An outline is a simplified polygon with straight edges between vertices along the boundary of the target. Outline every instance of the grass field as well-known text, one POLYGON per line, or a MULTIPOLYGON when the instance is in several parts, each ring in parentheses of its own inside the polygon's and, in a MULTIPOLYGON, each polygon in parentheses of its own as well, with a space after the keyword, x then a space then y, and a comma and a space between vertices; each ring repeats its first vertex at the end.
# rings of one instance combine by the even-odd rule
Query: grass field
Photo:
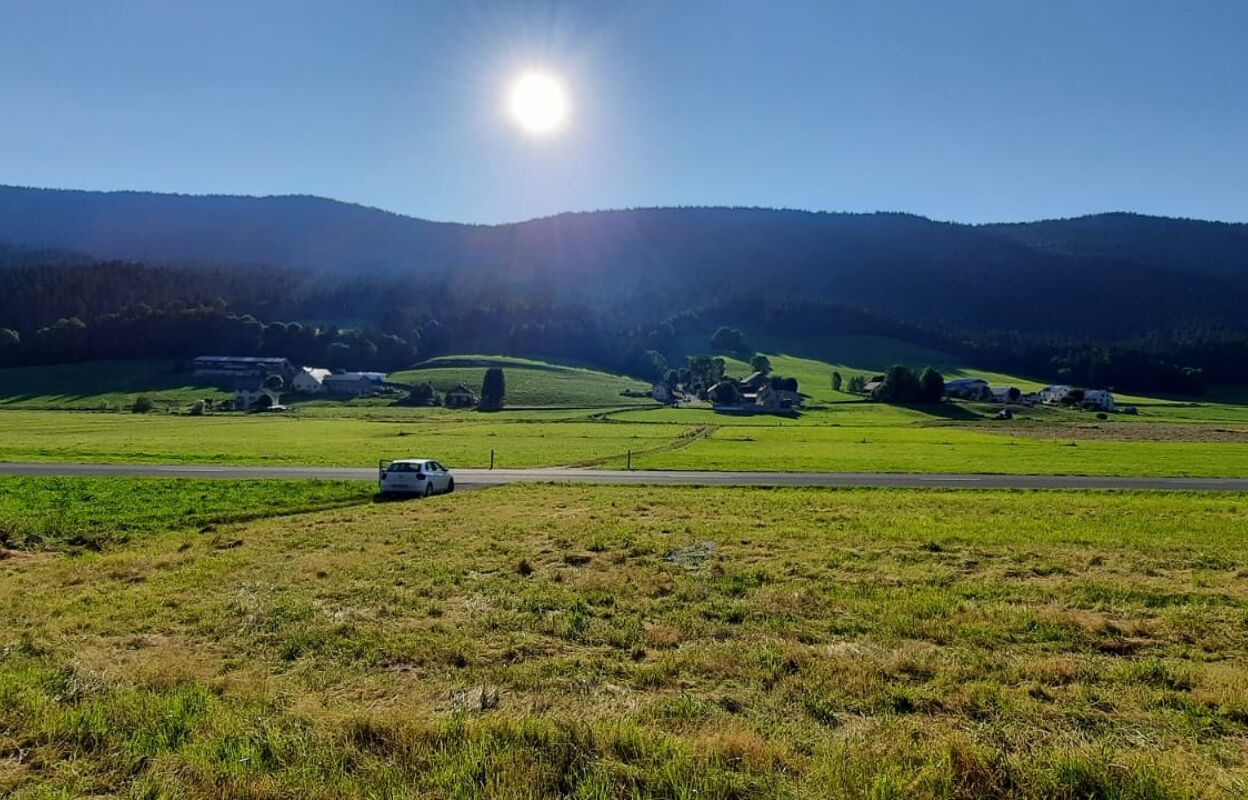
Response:
POLYGON ((366 466, 380 459, 406 455, 436 457, 453 467, 487 467, 493 449, 498 467, 581 465, 622 468, 630 451, 635 468, 770 471, 847 471, 1121 475, 1240 476, 1248 473, 1248 430, 1175 424, 1155 431, 1163 435, 1150 438, 1127 434, 1145 427, 1133 422, 1120 429, 1082 428, 1060 422, 1067 416, 1087 422, 1089 415, 1068 412, 1041 428, 1011 427, 981 421, 971 425, 930 412, 860 403, 845 403, 792 420, 768 417, 731 417, 700 410, 665 409, 599 414, 590 411, 549 413, 530 418, 523 411, 499 415, 412 409, 409 416, 383 416, 381 421, 360 417, 236 415, 198 417, 34 411, 0 411, 0 460, 366 466), (1211 439, 1190 435, 1203 429, 1215 432, 1211 439))
POLYGON ((370 466, 380 459, 409 455, 435 457, 454 467, 487 467, 494 449, 498 467, 524 467, 581 463, 680 443, 699 430, 697 426, 596 422, 585 416, 570 422, 530 421, 476 414, 449 417, 433 409, 430 416, 405 422, 378 422, 347 418, 306 418, 270 415, 184 417, 164 415, 97 414, 66 412, 0 412, 0 460, 84 461, 105 462, 288 464, 370 466))
POLYGON ((302 511, 340 507, 369 501, 374 493, 373 485, 361 482, 307 481, 242 481, 81 478, 49 479, 0 475, 0 547, 33 550, 85 549, 96 550, 138 537, 182 529, 197 529, 206 533, 217 525, 302 511))
MULTIPOLYGON (((218 526, 212 533, 150 519, 130 541, 108 541, 101 552, 13 552, 0 561, 0 794, 13 797, 844 798, 1234 798, 1248 793, 1248 499, 1237 495, 849 490, 755 490, 548 486, 495 489, 414 502, 374 504, 218 526)), ((84 488, 64 501, 72 515, 95 490, 84 488)), ((47 489, 26 481, 11 492, 34 498, 47 489)))
MULTIPOLYGON (((391 376, 401 381, 434 380, 443 390, 461 381, 477 386, 486 364, 500 364, 507 370, 509 409, 498 414, 399 406, 384 398, 300 401, 295 412, 282 416, 214 414, 199 418, 169 414, 135 415, 32 410, 26 406, 98 408, 129 405, 121 385, 145 386, 145 393, 177 405, 205 392, 179 385, 186 380, 167 362, 138 362, 126 378, 124 365, 108 364, 2 371, 8 392, 0 398, 0 459, 15 461, 123 461, 357 466, 400 455, 429 455, 457 467, 484 467, 494 450, 497 467, 624 466, 630 453, 639 468, 1134 475, 1233 476, 1248 474, 1248 406, 1230 402, 1241 397, 1233 388, 1222 389, 1207 402, 1138 399, 1139 415, 1116 414, 1100 421, 1091 413, 1043 407, 1020 409, 1012 422, 991 422, 998 406, 956 403, 910 408, 874 404, 831 389, 830 374, 837 368, 846 376, 876 371, 778 353, 771 358, 777 374, 797 376, 811 406, 794 418, 720 415, 710 410, 645 407, 650 401, 620 397, 621 387, 645 388, 620 376, 523 359, 480 356, 435 359, 422 368, 391 376), (83 372, 78 395, 67 394, 75 369, 83 372)), ((940 357, 873 337, 836 337, 819 345, 851 363, 940 357)), ((729 371, 743 376, 749 366, 729 359, 729 371)), ((991 379, 1031 388, 1032 383, 990 374, 991 379)))
POLYGON ((649 393, 649 384, 609 373, 533 360, 501 356, 465 355, 431 359, 412 369, 390 374, 389 381, 410 385, 427 380, 441 393, 463 384, 479 392, 486 368, 496 366, 503 368, 506 380, 506 404, 511 407, 559 407, 588 408, 653 403, 648 397, 634 398, 621 396, 622 389, 649 393))

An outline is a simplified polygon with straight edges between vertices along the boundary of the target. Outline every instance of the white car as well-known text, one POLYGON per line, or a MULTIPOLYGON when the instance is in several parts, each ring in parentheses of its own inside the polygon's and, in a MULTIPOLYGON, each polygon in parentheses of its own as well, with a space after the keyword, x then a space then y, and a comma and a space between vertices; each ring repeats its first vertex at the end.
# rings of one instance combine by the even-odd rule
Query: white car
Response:
POLYGON ((422 458, 406 458, 395 460, 383 460, 379 462, 379 490, 381 494, 400 493, 414 494, 425 497, 440 493, 449 493, 454 491, 454 478, 450 470, 434 460, 422 458))

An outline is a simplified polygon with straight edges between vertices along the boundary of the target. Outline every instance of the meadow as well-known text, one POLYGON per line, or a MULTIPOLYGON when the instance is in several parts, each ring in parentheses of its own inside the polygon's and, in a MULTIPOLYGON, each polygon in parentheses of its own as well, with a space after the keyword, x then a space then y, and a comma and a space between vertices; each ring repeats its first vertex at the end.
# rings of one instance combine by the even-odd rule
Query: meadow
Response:
MULTIPOLYGON (((13 797, 846 798, 1230 798, 1248 792, 1248 500, 1244 496, 1152 493, 725 489, 529 486, 461 493, 428 501, 360 505, 201 528, 153 519, 141 535, 107 541, 100 550, 8 550, 0 561, 0 793, 13 797)), ((92 505, 94 479, 81 479, 65 505, 92 505)), ((44 490, 35 480, 9 490, 32 498, 44 490)), ((202 491, 237 492, 224 481, 202 491)), ((146 481, 135 492, 167 490, 146 481)))
POLYGON ((480 390, 486 368, 495 366, 503 368, 506 377, 507 403, 512 408, 564 407, 589 408, 652 403, 648 396, 636 397, 621 396, 621 392, 626 390, 648 394, 651 385, 637 380, 596 370, 515 357, 472 355, 461 355, 436 358, 423 362, 412 369, 390 374, 388 379, 394 383, 409 385, 427 381, 438 391, 444 393, 462 384, 476 391, 480 390))
POLYGON ((271 415, 208 415, 203 417, 39 411, 0 411, 0 461, 115 462, 367 466, 381 458, 411 455, 436 457, 453 467, 487 467, 493 450, 496 466, 514 468, 549 466, 624 467, 631 451, 633 468, 768 471, 845 471, 1119 475, 1232 476, 1248 474, 1248 425, 1198 424, 1089 423, 1089 415, 1076 412, 1044 414, 1041 427, 996 422, 962 411, 953 419, 926 411, 858 403, 837 404, 796 418, 734 417, 699 409, 595 410, 483 414, 432 409, 375 410, 373 416, 340 413, 271 415))

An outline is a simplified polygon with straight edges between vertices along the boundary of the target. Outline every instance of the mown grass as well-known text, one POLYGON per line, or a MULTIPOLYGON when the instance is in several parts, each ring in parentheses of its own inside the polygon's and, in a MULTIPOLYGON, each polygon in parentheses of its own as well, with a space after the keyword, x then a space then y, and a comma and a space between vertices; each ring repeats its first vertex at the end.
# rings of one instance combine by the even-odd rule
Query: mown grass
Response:
POLYGON ((374 504, 229 526, 233 548, 193 529, 159 533, 95 553, 10 558, 0 568, 0 789, 14 797, 97 795, 204 797, 1164 798, 1241 796, 1248 787, 1248 538, 1248 499, 1239 495, 518 486, 408 503, 374 504))
POLYGON ((970 430, 953 427, 824 427, 792 424, 779 426, 723 427, 684 448, 646 454, 632 459, 635 469, 694 469, 717 470, 883 472, 919 473, 928 472, 1085 475, 1231 477, 1248 474, 1248 444, 1237 442, 1134 441, 1083 438, 1073 429, 1068 438, 1032 438, 1025 435, 1002 436, 982 429, 970 430))
POLYGON ((496 466, 515 468, 583 464, 615 468, 623 467, 631 450, 634 468, 769 471, 951 472, 1033 474, 1232 476, 1248 474, 1248 443, 1233 441, 1139 441, 1070 427, 1068 437, 1061 434, 1066 416, 1095 424, 1094 418, 1069 411, 1043 415, 1046 428, 1029 437, 1024 424, 986 423, 959 406, 915 410, 864 403, 842 403, 792 419, 772 417, 734 417, 697 409, 662 409, 613 413, 575 412, 509 412, 499 416, 431 409, 409 416, 381 414, 375 419, 310 415, 180 416, 21 411, 0 411, 0 460, 366 466, 383 457, 433 456, 453 467, 486 467, 494 449, 496 466), (963 415, 977 421, 974 427, 962 426, 963 415))
POLYGON ((684 425, 661 426, 594 421, 586 414, 573 421, 529 421, 486 414, 458 415, 438 413, 399 421, 292 415, 213 415, 197 417, 13 411, 0 413, 0 461, 170 462, 373 466, 379 458, 410 456, 435 457, 452 467, 484 467, 490 464, 490 450, 495 450, 497 467, 530 467, 579 463, 677 443, 693 427, 684 425))
POLYGON ((0 476, 0 547, 32 550, 55 549, 99 549, 142 536, 183 529, 207 530, 217 525, 308 510, 332 508, 369 501, 375 491, 370 484, 359 482, 308 480, 274 481, 248 480, 139 479, 94 477, 49 479, 17 476, 0 476))
POLYGON ((559 407, 588 408, 653 403, 648 397, 635 398, 621 396, 622 389, 648 393, 651 385, 627 377, 589 369, 561 365, 535 360, 501 356, 461 355, 435 358, 422 363, 411 369, 391 374, 388 379, 392 382, 409 385, 425 381, 431 382, 438 391, 445 392, 462 383, 479 393, 486 368, 496 366, 503 368, 506 380, 506 405, 513 407, 559 407))

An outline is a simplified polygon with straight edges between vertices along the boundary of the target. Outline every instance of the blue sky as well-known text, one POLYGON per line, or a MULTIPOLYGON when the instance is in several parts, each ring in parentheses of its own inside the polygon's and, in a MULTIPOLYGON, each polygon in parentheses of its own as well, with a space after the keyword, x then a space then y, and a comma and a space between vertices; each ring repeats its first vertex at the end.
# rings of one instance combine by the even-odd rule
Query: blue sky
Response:
POLYGON ((503 222, 571 210, 663 205, 752 205, 852 211, 897 210, 962 221, 1018 220, 1116 210, 1248 221, 1248 2, 1117 0, 858 2, 438 2, 274 0, 80 0, 0 0, 0 183, 90 189, 143 189, 186 193, 317 194, 439 220, 503 222), (561 74, 571 96, 571 120, 561 135, 537 139, 521 134, 504 114, 506 88, 517 73, 534 66, 561 74))

